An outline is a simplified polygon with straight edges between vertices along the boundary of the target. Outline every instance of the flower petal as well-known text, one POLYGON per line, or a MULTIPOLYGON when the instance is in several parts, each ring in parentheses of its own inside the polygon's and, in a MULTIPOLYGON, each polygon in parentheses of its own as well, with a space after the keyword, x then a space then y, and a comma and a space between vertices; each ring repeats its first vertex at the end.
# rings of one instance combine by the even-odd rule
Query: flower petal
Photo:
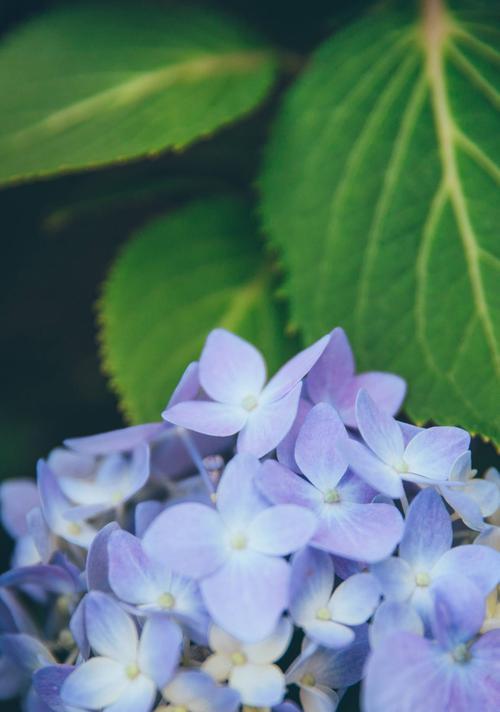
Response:
POLYGON ((485 597, 494 587, 500 583, 500 553, 489 547, 476 544, 458 546, 448 551, 441 557, 432 570, 432 577, 449 576, 461 579, 466 576, 476 585, 485 597))
POLYGON ((248 453, 237 453, 226 466, 217 489, 216 498, 217 508, 226 526, 243 529, 261 512, 266 509, 268 505, 254 482, 260 473, 262 466, 256 457, 248 453))
POLYGON ((339 503, 325 504, 318 514, 320 523, 316 532, 311 540, 311 544, 336 555, 358 561, 362 560, 370 563, 382 560, 391 554, 399 542, 403 532, 403 520, 398 510, 394 506, 381 503, 362 503, 342 501, 342 495, 339 503))
POLYGON ((214 436, 228 436, 239 432, 246 422, 249 413, 240 406, 208 401, 199 401, 195 400, 179 403, 163 411, 162 416, 167 422, 201 433, 214 436))
POLYGON ((143 547, 147 554, 157 562, 162 562, 168 567, 181 574, 197 579, 208 575, 221 566, 228 554, 224 542, 224 530, 220 516, 213 508, 197 503, 185 503, 170 507, 161 513, 148 528, 143 538, 143 547))
POLYGON ((317 527, 318 521, 316 515, 308 509, 292 504, 284 504, 270 507, 258 514, 251 523, 248 530, 249 544, 252 548, 264 554, 279 556, 285 556, 306 545, 313 535, 317 527))
POLYGON ((89 590, 98 590, 108 592, 111 590, 109 584, 109 559, 108 544, 112 533, 119 531, 119 525, 115 522, 111 522, 100 530, 89 547, 86 566, 87 585, 89 590))
POLYGON ((335 691, 323 686, 316 686, 314 687, 302 687, 300 690, 300 699, 304 712, 335 712, 339 704, 340 700, 339 696, 335 691))
POLYGON ((311 370, 306 381, 308 394, 314 403, 324 402, 332 404, 336 407, 344 392, 354 375, 355 369, 354 357, 347 336, 342 328, 338 327, 331 332, 328 343, 321 356, 311 370))
POLYGON ((388 601, 384 601, 379 607, 374 615, 373 621, 369 627, 370 646, 374 648, 379 645, 381 641, 397 632, 407 632, 422 636, 424 635, 424 628, 422 620, 412 605, 406 602, 388 601))
POLYGON ((123 665, 111 659, 103 657, 95 657, 79 666, 67 677, 61 688, 61 697, 64 702, 70 705, 96 710, 114 703, 120 696, 129 682, 123 665))
POLYGON ((301 389, 301 384, 297 384, 294 388, 278 400, 263 402, 249 415, 245 426, 238 435, 237 448, 238 452, 248 452, 258 457, 262 457, 276 447, 286 435, 292 426, 297 412, 301 389))
POLYGON ((313 408, 307 416, 297 438, 295 453, 295 459, 301 470, 315 486, 323 492, 330 488, 334 488, 346 470, 348 465, 342 446, 347 441, 347 434, 344 426, 335 409, 326 403, 320 403, 313 408))
POLYGON ((407 561, 415 569, 420 569, 426 571, 433 567, 443 554, 451 548, 453 536, 451 520, 441 498, 434 489, 428 488, 419 493, 412 502, 407 513, 404 534, 399 548, 400 556, 407 561))
POLYGON ((456 585, 456 577, 449 575, 434 584, 432 592, 434 607, 432 618, 432 630, 441 647, 448 650, 452 650, 458 645, 469 642, 477 633, 481 627, 485 614, 485 599, 481 592, 472 581, 465 579, 460 580, 460 585, 456 585))
POLYGON ((330 339, 330 335, 326 335, 296 355, 283 366, 278 371, 269 382, 262 393, 262 398, 269 402, 280 399, 292 390, 312 368, 324 351, 330 339))
POLYGON ((370 618, 377 606, 380 598, 380 587, 375 577, 368 573, 359 573, 342 582, 335 590, 328 606, 334 621, 348 625, 360 625, 370 618))
POLYGON ((295 459, 295 447, 298 434, 307 415, 313 406, 309 401, 302 397, 300 398, 296 416, 291 428, 277 447, 276 452, 278 461, 283 465, 296 472, 301 471, 295 459))
POLYGON ((416 435, 407 445, 404 454, 404 459, 410 472, 433 479, 443 480, 447 478, 456 459, 469 448, 470 436, 466 431, 454 427, 436 426, 424 430, 416 435))
POLYGON ((60 694, 63 683, 75 668, 70 665, 50 665, 37 670, 33 676, 33 686, 40 700, 53 712, 67 712, 67 708, 61 699, 60 694))
POLYGON ((356 428, 355 402, 359 391, 364 388, 380 410, 392 416, 398 412, 403 402, 406 391, 406 382, 398 376, 390 373, 378 372, 367 372, 355 376, 349 384, 348 388, 344 391, 342 399, 338 407, 341 417, 347 426, 356 428))
POLYGON ((290 575, 289 565, 282 559, 271 557, 249 550, 244 550, 233 555, 221 568, 201 582, 201 591, 210 614, 217 624, 239 639, 246 642, 256 642, 270 635, 274 630, 281 615, 288 603, 288 591, 290 575))
POLYGON ((120 697, 112 704, 106 707, 105 712, 150 712, 153 706, 156 695, 156 689, 153 681, 143 675, 139 675, 136 679, 130 680, 122 691, 120 697))
POLYGON ((346 458, 348 459, 351 468, 357 475, 368 483, 372 487, 378 491, 392 498, 401 498, 404 493, 401 478, 394 468, 384 463, 379 459, 364 445, 354 440, 350 439, 344 445, 346 458))
POLYGON ((246 644, 243 649, 246 656, 249 662, 254 664, 263 665, 269 664, 278 660, 285 654, 291 640, 293 632, 293 626, 287 617, 281 618, 272 634, 261 641, 254 643, 246 644))
POLYGON ((246 396, 251 395, 257 397, 262 390, 266 379, 266 365, 261 353, 251 344, 245 340, 223 329, 214 329, 208 336, 200 358, 199 369, 199 376, 202 387, 210 397, 217 401, 229 404, 240 404, 246 396))
POLYGON ((155 437, 159 435, 166 427, 165 422, 150 423, 132 426, 89 436, 66 439, 64 443, 67 447, 71 448, 79 453, 94 455, 104 455, 119 452, 126 452, 131 451, 140 444, 151 441, 155 437))
POLYGON ((165 699, 174 705, 182 707, 187 706, 191 709, 206 712, 235 712, 239 704, 239 696, 237 692, 226 687, 219 687, 206 673, 193 670, 181 670, 163 692, 165 699))
POLYGON ((231 673, 229 681, 231 687, 237 691, 240 695, 241 701, 244 705, 259 707, 267 707, 282 702, 285 692, 285 676, 278 666, 274 665, 259 665, 248 663, 243 665, 234 667, 231 673))
POLYGON ((264 462, 260 472, 256 477, 255 481, 258 488, 267 499, 276 504, 294 504, 312 509, 314 509, 323 501, 323 497, 321 493, 302 477, 292 472, 279 463, 269 459, 264 462))
POLYGON ((326 606, 331 595, 334 583, 334 568, 330 555, 307 546, 305 549, 296 553, 292 559, 289 609, 292 616, 297 625, 305 627, 309 621, 314 620, 317 611, 326 606))
POLYGON ((403 435, 399 426, 392 416, 377 407, 374 401, 365 390, 360 390, 356 400, 356 417, 358 428, 364 440, 373 452, 385 463, 392 466, 398 466, 402 461, 404 449, 403 435))
POLYGON ((158 589, 155 578, 153 565, 143 548, 141 541, 126 531, 119 530, 113 532, 109 538, 108 552, 109 558, 109 580, 111 588, 118 598, 131 604, 143 604, 155 601, 161 593, 158 589))
POLYGON ((183 638, 181 628, 163 615, 158 615, 148 618, 143 628, 140 640, 138 661, 141 672, 153 680, 158 688, 162 689, 172 677, 180 661, 183 638))
POLYGON ((367 712, 442 712, 453 709, 448 705, 448 694, 449 684, 447 672, 448 661, 431 641, 410 633, 397 633, 384 639, 375 649, 368 661, 363 689, 363 709, 367 712))
POLYGON ((179 381, 166 407, 171 407, 180 402, 188 400, 195 400, 200 390, 199 371, 199 363, 195 361, 190 363, 186 368, 179 381))
POLYGON ((88 639, 91 646, 97 654, 118 661, 124 665, 135 661, 137 653, 138 643, 137 629, 131 618, 122 609, 109 595, 99 592, 91 592, 87 597, 85 607, 85 620, 88 639))
POLYGON ((370 569, 377 579, 381 587, 383 595, 389 600, 402 602, 408 600, 414 591, 416 586, 414 573, 407 562, 404 559, 393 557, 372 565, 370 569))
POLYGON ((31 480, 25 479, 6 479, 0 486, 0 497, 1 521, 4 528, 12 538, 16 538, 26 535, 28 531, 26 519, 27 515, 31 510, 39 505, 40 501, 38 490, 35 483, 31 480))

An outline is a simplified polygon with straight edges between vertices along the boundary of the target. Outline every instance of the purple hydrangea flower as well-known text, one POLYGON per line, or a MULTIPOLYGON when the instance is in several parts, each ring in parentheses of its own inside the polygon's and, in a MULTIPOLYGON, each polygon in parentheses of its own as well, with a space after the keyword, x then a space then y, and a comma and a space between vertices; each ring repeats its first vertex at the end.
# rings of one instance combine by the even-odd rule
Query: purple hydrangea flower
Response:
POLYGON ((388 600, 410 601, 424 619, 428 620, 432 607, 432 596, 434 588, 442 578, 452 578, 460 587, 465 579, 470 578, 485 596, 500 582, 500 554, 487 547, 476 545, 465 545, 451 548, 453 535, 451 521, 441 498, 432 488, 421 491, 410 505, 406 520, 404 535, 399 547, 399 558, 393 557, 372 566, 371 570, 380 582, 383 593, 388 600))
POLYGON ((358 626, 366 622, 376 609, 380 596, 379 584, 370 573, 359 573, 342 582, 332 593, 335 575, 332 559, 328 554, 308 547, 294 555, 292 562, 292 572, 290 602, 290 612, 297 626, 301 627, 311 640, 326 647, 333 648, 340 648, 350 645, 355 639, 355 633, 350 626, 358 626))
POLYGON ((285 691, 285 675, 274 662, 284 655, 289 645, 293 631, 293 627, 288 619, 282 618, 271 635, 259 642, 246 644, 229 635, 215 625, 210 629, 209 644, 213 652, 202 665, 202 669, 219 681, 229 681, 229 685, 239 693, 242 704, 258 707, 268 707, 282 702, 285 691))
POLYGON ((32 480, 24 479, 13 479, 4 481, 0 486, 0 519, 6 531, 16 541, 12 562, 12 566, 26 566, 40 562, 40 555, 34 540, 29 531, 27 516, 30 511, 40 506, 40 499, 36 485, 32 480))
POLYGON ((471 437, 463 430, 453 427, 433 427, 420 431, 405 444, 403 431, 399 423, 384 411, 380 410, 366 391, 361 390, 356 400, 356 417, 359 430, 366 445, 351 439, 347 442, 345 453, 352 469, 372 487, 392 498, 400 498, 404 496, 402 479, 423 484, 438 483, 446 480, 456 459, 468 449, 471 437))
POLYGON ((7 699, 12 696, 21 694, 24 696, 23 707, 28 712, 43 712, 43 704, 32 684, 33 676, 37 671, 47 666, 53 665, 56 661, 46 646, 35 637, 24 633, 5 633, 0 636, 0 687, 0 699, 7 699))
POLYGON ((418 712, 468 711, 497 712, 500 699, 500 630, 491 631, 477 638, 484 616, 484 597, 471 581, 464 580, 457 586, 452 578, 443 582, 434 592, 435 605, 432 620, 432 628, 435 640, 429 640, 409 632, 401 632, 388 636, 377 645, 368 662, 363 693, 363 709, 367 712, 418 712))
POLYGON ((256 458, 249 454, 239 454, 228 463, 217 490, 216 508, 197 503, 186 503, 173 506, 161 513, 149 527, 144 537, 150 556, 182 575, 198 580, 206 606, 214 621, 232 635, 248 642, 256 642, 271 634, 288 603, 289 565, 282 557, 291 553, 307 543, 316 528, 316 518, 309 510, 293 505, 269 506, 256 489, 254 481, 262 466, 256 458))
POLYGON ((88 594, 85 609, 85 620, 89 642, 96 656, 76 667, 63 683, 61 689, 61 699, 67 704, 92 710, 104 710, 108 712, 151 712, 158 690, 163 689, 172 678, 179 662, 182 636, 179 628, 166 617, 160 616, 148 618, 139 637, 135 623, 108 595, 98 592, 88 594))
POLYGON ((347 336, 342 328, 338 327, 331 332, 328 344, 323 353, 311 370, 306 380, 307 392, 313 403, 325 402, 334 406, 347 427, 356 428, 355 404, 357 395, 361 389, 367 391, 380 410, 393 416, 399 411, 405 395, 406 387, 404 380, 394 374, 379 372, 368 372, 356 375, 354 357, 347 336))
POLYGON ((151 546, 151 538, 146 531, 143 541, 122 530, 116 530, 110 534, 108 545, 109 567, 109 582, 112 590, 119 599, 133 606, 135 613, 147 616, 160 613, 171 616, 181 623, 185 624, 194 639, 201 643, 206 642, 209 623, 209 619, 202 601, 198 586, 194 581, 174 573, 165 567, 164 561, 158 561, 154 557, 158 547, 156 541, 151 546))
POLYGON ((408 632, 423 636, 424 634, 424 626, 422 620, 415 609, 410 603, 395 601, 384 601, 377 609, 374 615, 372 622, 369 627, 369 639, 371 648, 374 649, 383 640, 396 632, 408 632))
POLYGON ((476 471, 471 468, 471 452, 467 451, 458 457, 452 467, 449 477, 450 484, 445 482, 438 487, 441 494, 469 528, 480 531, 485 527, 484 518, 488 517, 496 512, 500 505, 500 490, 494 482, 475 477, 476 471), (456 486, 461 482, 461 486, 456 486))
POLYGON ((200 359, 199 368, 200 384, 212 401, 186 401, 167 408, 162 415, 166 420, 194 431, 216 436, 226 436, 239 433, 237 447, 239 452, 248 452, 261 457, 276 447, 291 427, 297 411, 301 388, 300 382, 321 355, 328 341, 328 337, 323 338, 297 355, 284 365, 266 385, 266 366, 261 353, 246 341, 222 329, 216 329, 209 334, 200 359))
POLYGON ((326 404, 318 404, 309 412, 299 433, 295 449, 295 459, 307 480, 272 460, 265 461, 257 482, 261 492, 275 504, 294 504, 306 507, 315 513, 319 521, 319 525, 311 541, 312 545, 343 557, 371 562, 383 559, 394 550, 402 535, 403 523, 400 513, 393 505, 372 502, 376 492, 347 470, 348 463, 344 455, 344 445, 347 440, 347 433, 335 409, 326 404))

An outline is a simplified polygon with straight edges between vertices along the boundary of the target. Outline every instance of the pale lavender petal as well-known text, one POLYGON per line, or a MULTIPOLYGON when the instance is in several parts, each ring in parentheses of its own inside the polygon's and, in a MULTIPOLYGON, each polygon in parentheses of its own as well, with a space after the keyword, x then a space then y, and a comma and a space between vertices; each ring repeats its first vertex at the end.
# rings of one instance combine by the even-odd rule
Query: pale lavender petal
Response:
POLYGON ((143 539, 144 550, 152 558, 179 573, 197 579, 209 575, 222 565, 228 555, 224 540, 225 531, 219 514, 213 508, 197 503, 186 503, 173 506, 162 512, 147 529, 143 539))
POLYGON ((369 505, 341 500, 339 503, 325 504, 318 514, 320 523, 316 532, 312 539, 311 544, 325 550, 342 557, 371 563, 382 560, 391 554, 399 542, 403 532, 403 520, 398 510, 392 505, 374 503, 369 505))
POLYGON ((414 591, 416 586, 414 573, 406 561, 400 558, 390 557, 384 561, 372 565, 370 569, 377 579, 381 587, 383 595, 389 600, 402 602, 408 600, 414 591))
POLYGON ((476 502, 480 509, 482 516, 486 518, 494 514, 500 508, 500 489, 496 483, 485 479, 473 478, 467 482, 465 489, 465 493, 476 502))
POLYGON ((353 630, 345 625, 332 620, 324 620, 312 618, 304 628, 307 635, 313 642, 328 648, 338 649, 351 645, 355 638, 355 634, 353 630))
POLYGON ((94 456, 69 449, 58 447, 51 451, 47 459, 47 464, 56 476, 62 476, 80 478, 86 478, 92 476, 96 465, 96 460, 94 456))
POLYGON ((403 402, 406 391, 406 382, 401 378, 393 374, 381 372, 367 372, 354 377, 343 394, 338 407, 342 418, 346 425, 353 428, 357 427, 355 409, 356 396, 362 388, 366 391, 380 410, 392 416, 398 412, 403 402))
POLYGON ((28 514, 26 519, 30 538, 32 539, 40 558, 44 563, 48 562, 53 551, 54 543, 51 533, 40 507, 34 507, 28 514))
POLYGON ((216 502, 217 508, 226 526, 244 529, 261 512, 269 506, 257 488, 255 481, 261 471, 262 465, 256 457, 248 453, 239 453, 232 458, 225 468, 216 493, 216 502))
POLYGON ((297 475, 278 463, 272 460, 266 460, 262 465, 262 469, 255 479, 258 488, 267 499, 276 504, 296 504, 313 510, 323 502, 323 495, 301 476, 297 475))
POLYGON ((428 488, 419 493, 411 503, 406 516, 405 531, 399 548, 400 556, 407 561, 415 569, 429 570, 452 545, 453 534, 450 517, 439 494, 434 489, 428 488))
POLYGON ((313 687, 301 686, 299 695, 302 706, 304 712, 336 712, 338 706, 340 701, 339 695, 334 691, 325 686, 315 686, 313 687))
POLYGON ((129 680, 127 684, 123 689, 119 698, 112 704, 106 707, 103 712, 149 712, 152 710, 156 696, 156 688, 152 680, 143 675, 140 675, 133 680, 129 680))
POLYGON ((61 594, 69 594, 74 593, 76 589, 73 577, 64 569, 59 566, 48 564, 34 564, 36 565, 14 568, 0 575, 0 587, 18 587, 28 585, 40 586, 43 590, 61 594))
POLYGON ((293 625, 287 617, 282 617, 271 635, 256 643, 252 643, 244 645, 244 651, 247 658, 248 662, 261 665, 265 665, 279 660, 286 652, 290 643, 293 633, 293 625))
POLYGON ((177 385, 167 405, 167 408, 183 401, 191 400, 195 400, 200 390, 199 371, 199 362, 191 362, 186 368, 177 385))
POLYGON ((300 398, 296 416, 291 428, 277 447, 276 452, 278 461, 283 465, 294 471, 298 472, 300 469, 295 459, 295 447, 298 434, 307 415, 313 406, 309 401, 302 397, 300 398))
POLYGON ((147 500, 138 503, 135 508, 134 513, 134 527, 135 535, 140 538, 142 537, 148 527, 153 521, 164 509, 164 505, 162 502, 154 500, 147 500))
MULTIPOLYGON (((4 655, 0 655, 0 701, 8 699, 16 696, 21 695, 26 686, 26 674, 15 664, 4 655)), ((1 638, 0 640, 0 647, 1 645, 1 638)))
POLYGON ((334 569, 331 557, 327 553, 308 547, 293 556, 291 570, 290 599, 289 609, 292 616, 297 625, 303 627, 314 618, 318 610, 325 607, 329 600, 334 585, 334 569))
POLYGON ((448 669, 450 664, 432 642, 414 634, 402 632, 389 636, 382 640, 368 660, 363 688, 363 711, 368 712, 443 712, 451 709, 448 705, 448 692, 449 688, 448 669))
POLYGON ((360 477, 366 481, 369 485, 378 491, 394 499, 403 497, 404 492, 401 478, 398 474, 392 467, 384 463, 374 455, 371 452, 366 446, 354 440, 350 439, 344 445, 346 456, 350 464, 351 469, 360 477))
POLYGON ((307 348, 300 352, 291 359, 283 366, 279 370, 273 377, 266 386, 262 394, 262 398, 269 402, 280 399, 298 384, 307 374, 318 360, 325 349, 330 339, 330 335, 326 335, 307 348))
POLYGON ((158 688, 162 689, 171 679, 180 661, 183 637, 179 626, 164 616, 159 615, 148 618, 143 628, 140 641, 138 661, 141 672, 153 680, 158 688))
POLYGON ((314 403, 325 402, 336 406, 346 387, 354 376, 355 368, 353 353, 346 335, 342 328, 338 327, 331 332, 328 343, 321 356, 311 370, 306 381, 308 394, 314 403))
POLYGON ((404 452, 404 459, 410 472, 438 480, 446 480, 453 465, 458 456, 465 452, 468 448, 470 443, 470 436, 466 431, 454 427, 436 426, 424 430, 416 435, 408 444, 404 452))
POLYGON ((126 531, 119 530, 113 532, 109 538, 108 545, 109 571, 109 583, 113 591, 118 598, 128 603, 137 605, 155 601, 161 593, 158 589, 155 576, 153 563, 144 551, 141 541, 126 531))
POLYGON ((209 612, 216 623, 232 635, 246 642, 256 642, 270 635, 275 628, 282 613, 287 606, 290 575, 290 566, 282 559, 268 556, 248 550, 236 553, 216 572, 201 582, 201 590, 209 612))
POLYGON ((500 553, 489 547, 476 544, 458 546, 448 551, 441 557, 432 570, 433 577, 441 576, 467 577, 478 587, 484 597, 500 583, 500 553))
MULTIPOLYGON (((485 525, 481 509, 476 500, 469 496, 466 490, 462 488, 443 486, 439 488, 440 493, 468 527, 477 531, 481 531, 485 525)), ((482 481, 483 485, 488 483, 482 481)))
POLYGON ((374 612, 379 602, 380 596, 380 587, 376 578, 368 573, 359 573, 342 582, 335 590, 328 606, 333 620, 346 625, 355 626, 366 622, 374 612))
POLYGON ((110 591, 108 576, 109 559, 108 554, 108 544, 111 534, 119 529, 119 525, 115 522, 110 522, 99 531, 89 548, 86 566, 87 585, 89 590, 98 590, 106 592, 110 591))
POLYGON ((248 418, 248 411, 239 405, 233 405, 222 403, 206 401, 186 401, 170 407, 162 413, 162 417, 167 421, 194 431, 214 436, 228 436, 239 432, 245 424, 248 418))
POLYGON ((366 562, 361 562, 343 558, 338 556, 332 555, 331 557, 333 561, 336 576, 340 579, 344 580, 357 573, 361 572, 367 568, 366 562))
POLYGON ((309 412, 298 435, 295 451, 295 459, 301 470, 315 486, 323 492, 336 486, 338 482, 347 469, 348 463, 345 457, 343 446, 347 440, 347 434, 344 426, 336 410, 331 406, 325 403, 319 403, 309 412))
POLYGON ((451 650, 462 643, 466 643, 472 639, 480 629, 485 616, 485 598, 481 591, 469 580, 463 577, 458 586, 456 582, 456 577, 449 576, 444 578, 434 584, 432 592, 434 605, 432 620, 432 629, 435 637, 444 649, 451 650))
POLYGON ((149 477, 150 469, 150 451, 147 444, 139 444, 133 451, 130 466, 129 474, 123 499, 126 500, 131 497, 141 489, 146 484, 149 477))
MULTIPOLYGON (((475 667, 473 682, 470 686, 474 702, 478 708, 487 712, 495 712, 500 698, 500 630, 497 629, 484 634, 471 646, 470 650, 475 667)), ((469 706, 469 710, 473 708, 469 706)))
POLYGON ((26 535, 28 531, 26 519, 28 513, 40 504, 38 490, 34 481, 26 479, 6 479, 0 486, 0 506, 1 514, 0 518, 3 526, 12 538, 17 538, 26 535))
POLYGON ((366 391, 360 390, 356 400, 356 417, 358 428, 364 440, 374 453, 385 463, 392 466, 399 466, 403 459, 404 445, 401 429, 392 416, 380 409, 366 391))
POLYGON ((88 640, 85 619, 85 606, 87 597, 85 594, 82 598, 75 609, 69 623, 69 628, 78 647, 80 654, 84 659, 88 659, 90 656, 90 644, 88 640))
POLYGON ((283 556, 287 555, 306 545, 316 530, 318 522, 317 517, 308 509, 292 504, 284 504, 271 507, 258 514, 251 523, 248 529, 249 547, 264 554, 283 556))
POLYGON ((87 595, 85 607, 85 619, 88 639, 91 646, 96 653, 113 659, 125 664, 135 662, 137 652, 138 640, 137 629, 131 618, 123 610, 109 595, 99 592, 93 592, 87 595))
POLYGON ((295 703, 289 701, 285 701, 285 702, 281 704, 276 706, 273 708, 273 712, 301 712, 300 710, 295 703))
POLYGON ((422 636, 424 635, 424 626, 422 621, 416 610, 410 603, 394 601, 384 601, 375 612, 373 620, 369 628, 370 645, 373 649, 380 644, 384 639, 398 632, 407 632, 422 636))
POLYGON ((67 708, 60 695, 62 686, 64 682, 75 667, 70 665, 50 665, 38 670, 33 677, 33 685, 39 697, 48 707, 53 712, 66 712, 67 708))
POLYGON ((424 428, 408 423, 398 420, 396 420, 401 430, 403 437, 405 448, 408 444, 418 433, 423 432, 424 428))
POLYGON ((123 665, 111 659, 102 657, 95 657, 79 666, 66 678, 61 688, 61 698, 67 704, 95 710, 100 709, 115 702, 120 696, 128 681, 123 665))
POLYGON ((160 434, 167 427, 164 422, 155 422, 132 426, 115 430, 88 436, 67 439, 63 442, 66 446, 80 453, 94 455, 105 455, 120 452, 126 452, 131 451, 141 444, 149 442, 160 434))
POLYGON ((301 389, 301 384, 297 384, 294 388, 280 399, 268 402, 263 402, 253 411, 249 415, 245 426, 238 435, 237 444, 237 452, 248 452, 258 457, 262 457, 278 445, 290 429, 296 416, 301 389))
POLYGON ((240 666, 235 666, 232 671, 229 680, 231 687, 237 691, 240 695, 242 704, 254 707, 268 707, 280 703, 283 699, 285 692, 285 678, 283 673, 277 665, 257 665, 250 663, 240 666))
POLYGON ((264 385, 266 377, 266 366, 261 353, 252 345, 243 339, 223 329, 214 329, 208 336, 200 358, 199 369, 199 376, 202 387, 210 397, 217 401, 230 404, 240 404, 248 396, 258 397, 264 385))
POLYGON ((194 710, 199 710, 205 712, 235 712, 239 705, 239 696, 237 692, 226 687, 219 687, 208 674, 194 670, 181 670, 163 692, 166 700, 176 706, 182 707, 188 705, 194 710))

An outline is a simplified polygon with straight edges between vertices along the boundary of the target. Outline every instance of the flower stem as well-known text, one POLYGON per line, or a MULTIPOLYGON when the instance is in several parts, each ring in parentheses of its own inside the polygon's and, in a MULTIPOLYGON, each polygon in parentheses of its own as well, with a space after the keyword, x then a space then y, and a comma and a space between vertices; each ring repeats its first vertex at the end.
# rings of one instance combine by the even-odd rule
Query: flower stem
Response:
POLYGON ((215 491, 215 487, 205 466, 202 457, 188 431, 183 428, 179 428, 178 430, 180 438, 198 471, 202 480, 207 488, 211 498, 215 491))

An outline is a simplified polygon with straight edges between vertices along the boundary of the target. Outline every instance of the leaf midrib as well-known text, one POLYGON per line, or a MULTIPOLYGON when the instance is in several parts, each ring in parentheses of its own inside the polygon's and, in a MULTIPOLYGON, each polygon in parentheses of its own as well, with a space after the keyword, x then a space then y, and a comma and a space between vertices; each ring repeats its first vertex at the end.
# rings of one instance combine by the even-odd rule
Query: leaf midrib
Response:
POLYGON ((166 89, 176 83, 201 81, 209 77, 242 73, 254 70, 272 59, 272 53, 267 50, 252 50, 247 52, 223 53, 216 55, 207 55, 166 67, 145 72, 138 73, 124 82, 53 112, 42 120, 9 136, 8 142, 15 145, 21 143, 39 133, 56 133, 88 119, 100 111, 110 111, 137 103, 151 94, 166 89))

